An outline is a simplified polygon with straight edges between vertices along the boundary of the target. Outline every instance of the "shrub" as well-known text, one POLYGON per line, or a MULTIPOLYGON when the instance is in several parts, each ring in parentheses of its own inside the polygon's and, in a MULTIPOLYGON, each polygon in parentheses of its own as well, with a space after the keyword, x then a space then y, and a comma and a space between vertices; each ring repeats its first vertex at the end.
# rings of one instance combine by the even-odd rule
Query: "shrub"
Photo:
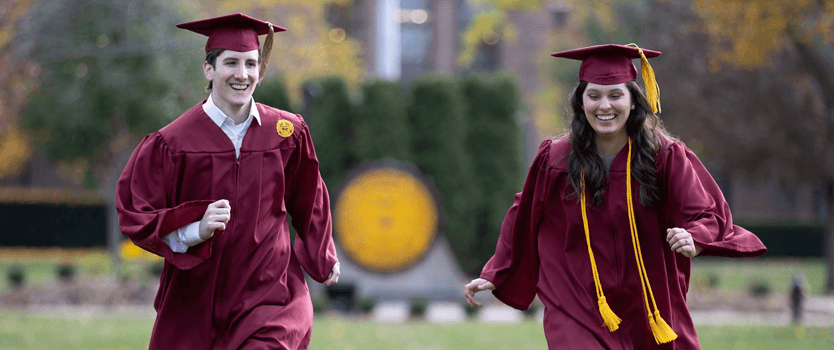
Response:
POLYGON ((721 283, 720 278, 717 273, 711 273, 707 276, 708 286, 711 288, 717 288, 719 287, 721 283))
POLYGON ((268 77, 263 80, 256 89, 253 95, 254 101, 276 108, 290 112, 296 113, 296 109, 290 103, 287 90, 281 77, 268 77))
POLYGON ((8 268, 7 275, 8 283, 12 288, 17 289, 22 288, 26 281, 26 272, 22 265, 16 264, 8 268))
POLYGON ((427 75, 417 78, 412 87, 411 99, 408 109, 409 124, 412 135, 412 150, 414 154, 414 163, 420 170, 431 178, 440 195, 441 211, 441 229, 445 234, 459 262, 465 271, 471 272, 480 268, 477 261, 470 259, 470 249, 476 241, 475 233, 474 192, 471 161, 466 149, 467 121, 465 117, 465 105, 457 81, 452 77, 433 75, 427 75))
POLYGON ((377 303, 377 300, 372 298, 363 298, 358 300, 357 305, 358 308, 360 312, 364 314, 368 314, 372 312, 375 307, 377 303))
POLYGON ((349 148, 344 146, 351 144, 353 131, 352 120, 353 107, 351 103, 348 89, 343 79, 339 77, 331 76, 305 83, 305 87, 313 97, 308 101, 311 115, 304 115, 309 127, 314 141, 321 175, 325 182, 330 193, 334 193, 344 174, 356 164, 349 148))
POLYGON ((354 114, 353 125, 355 132, 353 139, 353 150, 358 164, 388 157, 403 161, 409 161, 411 157, 411 148, 407 117, 404 100, 399 83, 390 81, 378 80, 364 84, 362 102, 357 108, 354 114))
POLYGON ((66 283, 71 282, 74 280, 77 273, 75 265, 69 264, 60 264, 56 266, 56 272, 58 280, 66 283))
POLYGON ((749 290, 750 295, 757 298, 769 296, 772 291, 772 288, 769 283, 763 280, 757 280, 750 283, 749 290))
POLYGON ((461 85, 463 101, 466 105, 467 130, 466 139, 466 150, 473 166, 472 179, 475 189, 473 201, 475 216, 475 242, 467 247, 469 256, 475 258, 474 269, 467 269, 468 273, 477 274, 494 252, 504 217, 513 200, 515 193, 519 192, 523 184, 522 132, 516 117, 520 107, 520 93, 514 78, 507 74, 473 74, 462 80, 461 85))
POLYGON ((147 266, 147 270, 150 276, 153 277, 159 278, 161 276, 164 266, 164 262, 162 261, 156 261, 149 263, 147 266))
POLYGON ((479 307, 471 307, 468 302, 464 301, 462 304, 464 310, 468 318, 474 318, 479 312, 481 308, 479 307))
POLYGON ((314 314, 321 314, 329 309, 327 298, 324 297, 322 293, 318 293, 320 294, 313 295, 311 298, 314 314))
POLYGON ((330 307, 335 310, 343 312, 348 312, 352 311, 355 303, 355 292, 356 288, 353 284, 347 283, 340 283, 325 287, 325 289, 330 302, 330 307))
POLYGON ((410 299, 409 306, 409 313, 412 318, 421 318, 425 316, 428 306, 428 300, 423 297, 415 297, 410 299))

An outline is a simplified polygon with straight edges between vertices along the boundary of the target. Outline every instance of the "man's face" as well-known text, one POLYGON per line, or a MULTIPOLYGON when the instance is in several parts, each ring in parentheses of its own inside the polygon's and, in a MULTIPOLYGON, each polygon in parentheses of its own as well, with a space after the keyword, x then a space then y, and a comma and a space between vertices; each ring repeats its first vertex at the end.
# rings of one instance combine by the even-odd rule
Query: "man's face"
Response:
POLYGON ((259 74, 258 49, 245 52, 240 52, 225 50, 217 57, 214 67, 204 62, 204 71, 206 78, 213 82, 212 93, 214 103, 222 110, 230 110, 242 108, 250 102, 256 86, 260 79, 259 74))

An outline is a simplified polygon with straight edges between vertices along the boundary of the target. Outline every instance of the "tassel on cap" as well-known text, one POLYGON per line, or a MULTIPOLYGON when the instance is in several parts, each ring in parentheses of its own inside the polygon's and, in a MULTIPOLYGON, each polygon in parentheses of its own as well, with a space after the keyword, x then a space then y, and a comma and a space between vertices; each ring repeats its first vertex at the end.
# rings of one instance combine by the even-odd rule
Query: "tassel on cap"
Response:
POLYGON ((639 51, 641 63, 641 74, 643 78, 647 97, 650 106, 654 114, 661 112, 660 100, 659 95, 660 94, 659 89, 653 69, 650 65, 642 49, 635 43, 627 44, 627 46, 635 47, 639 51))
POLYGON ((260 76, 263 77, 266 71, 270 56, 273 45, 274 30, 273 26, 270 22, 266 22, 269 30, 265 39, 262 51, 260 63, 260 76))

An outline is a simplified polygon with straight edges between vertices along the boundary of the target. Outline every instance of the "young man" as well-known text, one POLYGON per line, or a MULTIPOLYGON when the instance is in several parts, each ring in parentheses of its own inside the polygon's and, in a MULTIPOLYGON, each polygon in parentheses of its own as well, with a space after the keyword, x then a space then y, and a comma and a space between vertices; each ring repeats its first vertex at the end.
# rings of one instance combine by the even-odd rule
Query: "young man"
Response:
POLYGON ((331 233, 331 219, 328 193, 319 172, 318 163, 308 127, 300 116, 254 102, 251 94, 263 77, 271 49, 273 32, 286 30, 240 13, 182 24, 177 26, 208 36, 203 68, 211 95, 157 132, 146 136, 134 151, 117 185, 120 230, 138 246, 165 258, 165 264, 154 306, 158 313, 150 341, 150 349, 307 349, 311 334, 313 311, 302 268, 316 281, 329 285, 339 280, 339 266, 331 233), (297 232, 294 243, 289 238, 288 213, 297 232), (268 34, 261 52, 258 35, 268 34))

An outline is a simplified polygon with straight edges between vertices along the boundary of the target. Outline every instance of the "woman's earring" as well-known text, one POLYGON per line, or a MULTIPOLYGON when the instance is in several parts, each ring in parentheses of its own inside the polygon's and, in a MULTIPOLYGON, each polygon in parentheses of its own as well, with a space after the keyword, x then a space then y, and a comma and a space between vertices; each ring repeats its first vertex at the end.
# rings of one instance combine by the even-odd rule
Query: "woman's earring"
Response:
POLYGON ((632 105, 631 108, 633 111, 635 109, 635 105, 632 105))

